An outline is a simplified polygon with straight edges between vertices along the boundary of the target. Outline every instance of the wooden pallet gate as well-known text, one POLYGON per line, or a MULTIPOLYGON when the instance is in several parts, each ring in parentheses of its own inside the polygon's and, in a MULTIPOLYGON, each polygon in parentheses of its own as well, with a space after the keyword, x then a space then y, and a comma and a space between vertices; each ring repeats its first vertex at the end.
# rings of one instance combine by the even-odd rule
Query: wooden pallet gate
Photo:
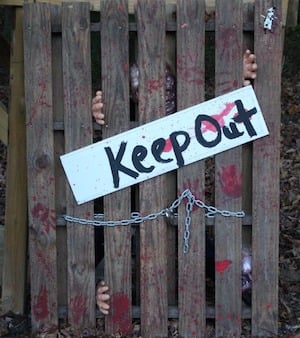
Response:
MULTIPOLYGON (((185 254, 182 249, 182 239, 184 235, 185 204, 178 207, 178 227, 169 226, 163 217, 142 222, 139 226, 104 227, 105 278, 111 289, 111 313, 105 320, 106 333, 131 333, 132 319, 140 317, 142 337, 166 337, 168 333, 168 318, 179 318, 179 334, 184 337, 204 337, 207 317, 215 320, 216 336, 241 336, 242 319, 251 319, 252 336, 272 336, 277 335, 278 303, 279 159, 281 63, 282 55, 282 28, 279 9, 272 31, 264 31, 262 17, 271 6, 281 9, 281 1, 259 0, 246 13, 242 1, 216 0, 215 16, 206 21, 204 0, 178 0, 175 8, 176 18, 167 14, 165 0, 149 0, 137 1, 135 17, 128 14, 128 0, 101 0, 100 22, 91 23, 89 3, 64 3, 60 6, 38 3, 24 5, 24 49, 28 182, 29 240, 31 300, 31 319, 33 332, 56 331, 61 318, 66 318, 69 325, 75 329, 94 328, 97 314, 95 303, 95 262, 94 227, 65 221, 63 215, 93 220, 94 202, 77 205, 68 184, 59 159, 60 155, 92 143, 95 126, 92 121, 91 110, 92 90, 91 35, 96 33, 101 47, 101 85, 105 103, 106 127, 102 127, 103 139, 164 116, 164 79, 166 58, 172 58, 177 81, 177 110, 197 104, 205 99, 205 41, 207 32, 215 32, 215 96, 242 87, 242 56, 246 45, 255 50, 259 72, 254 88, 270 132, 269 136, 219 154, 214 157, 214 204, 218 209, 246 210, 246 218, 226 218, 219 215, 208 221, 202 209, 192 210, 189 252, 185 254), (212 228, 215 236, 216 262, 229 262, 228 268, 216 271, 214 303, 211 307, 206 303, 205 254, 205 233, 208 225, 212 228), (253 280, 251 308, 242 305, 241 288, 241 264, 243 228, 247 228, 251 235, 253 280), (129 63, 138 59, 140 75, 138 109, 130 103, 129 86, 129 63), (239 195, 230 196, 224 187, 236 184, 243 187, 239 195), (135 247, 135 260, 131 259, 133 243, 135 247), (235 169, 228 174, 227 168, 235 169), (131 239, 133 230, 135 243, 131 239)), ((170 173, 156 177, 139 184, 103 197, 103 212, 106 220, 127 220, 133 210, 146 215, 165 209, 182 191, 189 188, 198 199, 205 200, 207 161, 199 161, 170 173)))

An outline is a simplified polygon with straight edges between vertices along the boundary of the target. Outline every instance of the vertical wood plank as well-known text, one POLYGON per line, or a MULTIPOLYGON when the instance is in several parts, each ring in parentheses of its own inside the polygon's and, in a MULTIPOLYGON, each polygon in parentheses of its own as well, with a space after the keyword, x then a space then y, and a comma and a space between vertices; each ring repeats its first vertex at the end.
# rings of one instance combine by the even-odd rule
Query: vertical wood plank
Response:
POLYGON ((281 24, 280 17, 281 1, 264 1, 260 0, 255 2, 255 52, 259 67, 262 71, 255 82, 255 90, 270 133, 270 135, 254 142, 253 175, 253 275, 252 318, 252 336, 272 337, 277 335, 278 317, 278 256, 279 246, 278 242, 279 230, 279 171, 280 149, 281 81, 282 47, 283 30, 281 24), (268 9, 274 6, 277 8, 276 16, 279 18, 273 22, 273 30, 264 32, 262 15, 266 15, 268 9))
POLYGON ((2 288, 2 311, 8 311, 10 310, 19 313, 23 313, 25 300, 26 260, 27 232, 27 188, 26 147, 25 111, 24 102, 24 66, 23 35, 23 10, 19 8, 15 8, 15 28, 13 33, 10 72, 10 83, 11 95, 9 113, 7 117, 8 121, 9 135, 6 128, 6 136, 8 135, 7 173, 5 214, 3 271, 2 288))
MULTIPOLYGON (((181 205, 178 210, 179 214, 178 223, 178 258, 179 286, 178 290, 179 308, 179 324, 180 334, 185 337, 195 337, 204 336, 206 319, 205 314, 206 301, 205 298, 205 217, 203 209, 196 209, 192 211, 191 220, 189 246, 187 254, 183 252, 184 244, 183 240, 185 231, 185 205, 181 205)), ((201 102, 204 100, 204 92, 205 66, 204 62, 205 48, 205 1, 193 0, 177 0, 177 97, 178 111, 201 102)), ((201 161, 178 169, 178 194, 180 194, 186 189, 190 189, 197 199, 205 200, 205 162, 201 161)))
MULTIPOLYGON (((112 0, 103 0, 101 3, 101 36, 102 84, 105 106, 105 114, 106 126, 103 131, 103 137, 105 138, 129 129, 130 116, 129 107, 129 45, 128 22, 128 0, 122 0, 114 1, 112 0)), ((105 236, 104 240, 105 254, 105 278, 109 285, 111 298, 110 303, 110 313, 106 320, 106 333, 122 332, 122 334, 127 334, 131 333, 132 320, 131 315, 131 233, 130 226, 123 226, 119 226, 114 228, 105 227, 104 232, 105 236)), ((127 188, 108 196, 104 197, 104 214, 106 220, 117 220, 128 219, 131 211, 131 188, 127 188)))
POLYGON ((51 29, 50 6, 46 4, 24 4, 24 39, 25 91, 26 112, 27 146, 28 184, 29 232, 29 241, 31 296, 31 317, 33 332, 48 330, 56 328, 58 323, 57 308, 56 236, 55 192, 54 181, 53 127, 51 55, 51 29))
MULTIPOLYGON (((64 100, 65 116, 64 120, 65 126, 65 151, 68 152, 92 143, 91 90, 90 32, 90 15, 88 3, 63 3, 62 8, 62 31, 63 65, 64 100)), ((95 324, 95 278, 94 228, 72 223, 67 223, 68 269, 68 316, 69 324, 75 328, 93 328, 95 324)), ((67 214, 71 216, 90 219, 93 215, 93 202, 86 203, 78 207, 68 184, 67 189, 67 214)))
MULTIPOLYGON (((241 219, 233 218, 228 218, 218 215, 215 222, 215 265, 216 271, 215 290, 216 337, 240 336, 241 332, 241 256, 242 226, 241 219)), ((216 45, 215 60, 215 68, 216 96, 220 95, 238 88, 242 85, 242 55, 243 51, 242 32, 243 17, 242 6, 242 1, 238 0, 229 1, 225 0, 216 0, 216 6, 215 41, 216 45)), ((215 201, 216 207, 222 210, 242 210, 242 146, 237 148, 221 153, 215 157, 215 201)), ((220 113, 219 122, 220 124, 228 112, 224 106, 224 111, 220 113)))
MULTIPOLYGON (((144 124, 165 115, 165 94, 164 90, 165 82, 165 1, 161 0, 155 1, 137 1, 138 54, 138 60, 140 75, 139 100, 139 121, 144 124)), ((141 313, 142 335, 146 337, 162 337, 167 336, 167 256, 167 228, 164 219, 160 218, 155 220, 145 221, 140 227, 141 295, 141 313)), ((144 216, 166 207, 166 178, 162 175, 140 184, 140 211, 144 216)))
MULTIPOLYGON (((64 100, 63 79, 62 56, 62 37, 61 33, 52 34, 52 67, 53 97, 55 98, 53 101, 53 113, 54 123, 63 123, 64 119, 64 100)), ((55 192, 56 212, 58 217, 66 213, 66 193, 65 174, 61 165, 60 156, 65 153, 64 140, 64 134, 63 130, 54 130, 55 171, 56 175, 55 184, 55 192)), ((67 307, 67 258, 67 242, 66 237, 67 231, 66 226, 58 226, 56 233, 57 259, 57 263, 58 307, 61 308, 62 306, 67 307)), ((62 14, 60 5, 53 6, 51 8, 51 21, 52 27, 61 25, 61 18, 62 14)))

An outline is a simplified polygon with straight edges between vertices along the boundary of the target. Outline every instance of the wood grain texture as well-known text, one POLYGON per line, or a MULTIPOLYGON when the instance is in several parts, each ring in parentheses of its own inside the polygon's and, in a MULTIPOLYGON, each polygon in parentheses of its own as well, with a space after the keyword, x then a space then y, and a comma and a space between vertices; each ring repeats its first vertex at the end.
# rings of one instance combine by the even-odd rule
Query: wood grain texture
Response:
MULTIPOLYGON (((165 80, 164 76, 165 66, 165 2, 160 0, 155 2, 148 0, 137 2, 138 46, 138 61, 140 72, 139 103, 139 123, 146 123, 165 115, 165 96, 164 90, 165 80)), ((167 263, 166 255, 167 245, 167 228, 164 219, 160 218, 155 220, 143 222, 140 227, 141 293, 141 312, 142 334, 147 337, 158 337, 167 335, 167 263)), ((159 211, 166 206, 167 197, 165 187, 166 178, 162 175, 139 185, 140 212, 144 215, 150 214, 155 210, 159 211)))
MULTIPOLYGON (((92 143, 92 138, 91 95, 91 77, 89 5, 85 3, 62 4, 62 39, 63 61, 64 107, 65 141, 65 151, 69 152, 92 143)), ((95 278, 94 274, 95 264, 94 239, 94 228, 77 224, 67 223, 68 283, 68 320, 70 325, 75 328, 93 328, 95 324, 95 278)), ((78 206, 72 194, 69 186, 67 186, 67 200, 66 211, 68 215, 88 219, 93 217, 93 202, 88 203, 78 206)))
MULTIPOLYGON (((241 263, 242 229, 241 219, 217 215, 215 223, 215 267, 216 271, 215 290, 216 336, 228 337, 233 336, 240 336, 241 332, 241 263)), ((216 86, 215 90, 216 96, 229 92, 241 87, 243 78, 242 69, 243 41, 242 43, 243 11, 241 1, 216 0, 215 63, 215 80, 216 86)), ((215 156, 215 205, 218 209, 225 210, 237 211, 242 209, 242 147, 238 147, 219 154, 215 156)), ((229 112, 225 106, 223 111, 216 117, 221 125, 229 112)))
MULTIPOLYGON (((178 271, 179 285, 178 289, 179 309, 179 318, 180 334, 185 337, 204 336, 206 323, 206 318, 205 310, 206 306, 205 291, 205 228, 204 209, 193 208, 190 233, 189 248, 187 253, 183 253, 184 243, 185 220, 186 214, 185 208, 187 201, 179 207, 178 228, 178 271)), ((205 53, 205 2, 192 0, 178 0, 177 5, 177 93, 178 110, 180 110, 199 103, 204 100, 205 69, 204 57, 205 53)), ((190 189, 197 199, 205 200, 205 161, 200 161, 178 169, 178 196, 186 189, 190 189)))
MULTIPOLYGON (((60 122, 63 123, 64 119, 64 98, 63 81, 62 38, 62 34, 52 34, 52 70, 53 96, 56 100, 53 100, 53 115, 54 123, 60 122)), ((57 259, 57 282, 58 286, 57 290, 58 306, 67 306, 68 301, 67 299, 68 295, 67 288, 68 281, 67 274, 67 226, 62 227, 57 227, 56 233, 57 259)), ((59 157, 65 153, 65 144, 64 131, 62 130, 54 131, 55 170, 56 175, 55 182, 55 197, 56 211, 57 215, 63 215, 66 210, 66 180, 62 165, 59 157)), ((51 25, 61 24, 62 10, 61 6, 51 6, 51 25)))
POLYGON ((278 257, 279 245, 278 241, 279 229, 279 171, 280 149, 281 83, 282 49, 282 41, 283 31, 280 11, 276 12, 278 19, 274 21, 273 30, 264 32, 261 14, 265 15, 268 8, 274 6, 281 9, 281 1, 255 1, 255 32, 254 43, 257 59, 261 72, 255 82, 255 90, 270 133, 270 135, 254 142, 253 151, 253 269, 254 280, 252 305, 253 335, 267 337, 276 336, 278 327, 278 257))
MULTIPOLYGON (((105 106, 105 116, 106 125, 103 131, 104 138, 117 134, 128 129, 130 120, 129 103, 129 54, 128 21, 128 0, 122 0, 114 1, 110 0, 101 1, 101 38, 102 84, 105 106)), ((131 226, 120 226, 115 228, 105 228, 105 239, 104 243, 105 251, 105 278, 110 287, 111 301, 111 310, 109 315, 106 320, 106 329, 108 333, 121 332, 125 334, 131 333, 131 226)), ((104 212, 106 220, 120 220, 129 218, 131 210, 131 189, 130 187, 104 197, 104 212)))
POLYGON ((25 99, 26 105, 27 153, 28 185, 29 240, 31 295, 31 319, 33 332, 55 329, 58 323, 57 308, 56 237, 56 223, 54 179, 55 181, 54 164, 52 122, 53 115, 52 104, 52 78, 51 55, 51 31, 50 6, 45 4, 37 4, 33 6, 24 6, 25 15, 24 20, 24 42, 25 83, 26 91, 25 99))

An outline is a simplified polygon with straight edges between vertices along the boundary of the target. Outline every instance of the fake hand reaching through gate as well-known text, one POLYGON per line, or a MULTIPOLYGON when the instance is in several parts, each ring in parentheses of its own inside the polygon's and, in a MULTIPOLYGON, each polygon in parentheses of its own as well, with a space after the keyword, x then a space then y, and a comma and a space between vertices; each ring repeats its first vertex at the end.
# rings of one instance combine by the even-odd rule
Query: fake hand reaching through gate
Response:
POLYGON ((95 120, 99 125, 104 125, 105 121, 104 120, 104 115, 102 111, 103 105, 102 97, 102 93, 101 91, 97 91, 95 96, 92 101, 92 113, 95 120))
MULTIPOLYGON (((165 106, 166 114, 171 114, 176 112, 176 80, 169 67, 166 65, 165 74, 166 103, 165 106)), ((246 50, 243 56, 243 85, 245 86, 250 85, 252 81, 256 78, 257 72, 256 56, 249 50, 246 50)), ((99 125, 105 125, 104 115, 102 110, 103 106, 102 91, 97 91, 95 96, 92 101, 92 113, 95 120, 99 125)), ((136 102, 138 98, 138 88, 139 80, 138 82, 139 71, 136 63, 130 67, 130 86, 132 98, 136 102)))
POLYGON ((243 85, 246 86, 251 84, 251 80, 252 81, 256 78, 257 74, 257 68, 256 58, 255 54, 251 53, 251 51, 247 49, 244 54, 243 57, 243 85))
POLYGON ((107 292, 109 291, 109 287, 106 285, 104 281, 102 281, 97 285, 96 290, 96 302, 98 307, 101 312, 105 315, 109 314, 109 309, 110 307, 108 303, 110 298, 110 296, 107 292))

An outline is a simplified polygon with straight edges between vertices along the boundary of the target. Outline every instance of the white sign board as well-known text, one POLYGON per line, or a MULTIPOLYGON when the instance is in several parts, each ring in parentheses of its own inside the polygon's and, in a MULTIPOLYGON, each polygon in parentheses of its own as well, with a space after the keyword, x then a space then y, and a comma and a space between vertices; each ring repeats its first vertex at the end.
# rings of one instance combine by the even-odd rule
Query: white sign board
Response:
POLYGON ((268 131, 263 116, 252 87, 248 86, 178 112, 82 148, 61 156, 61 161, 73 193, 78 204, 86 202, 165 173, 259 138, 268 135, 268 131))

